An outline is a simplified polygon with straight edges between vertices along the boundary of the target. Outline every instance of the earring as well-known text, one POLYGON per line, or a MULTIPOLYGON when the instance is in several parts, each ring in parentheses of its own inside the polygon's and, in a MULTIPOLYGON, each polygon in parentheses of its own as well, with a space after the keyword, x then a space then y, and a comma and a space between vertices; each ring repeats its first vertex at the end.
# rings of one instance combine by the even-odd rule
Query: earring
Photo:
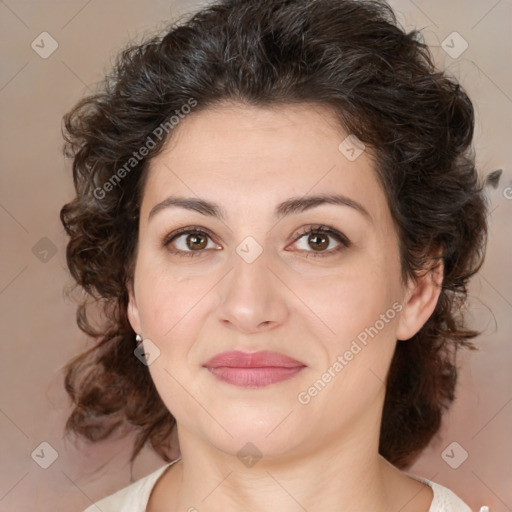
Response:
POLYGON ((136 338, 136 342, 138 343, 142 342, 142 338, 141 335, 137 334, 135 340, 136 338))

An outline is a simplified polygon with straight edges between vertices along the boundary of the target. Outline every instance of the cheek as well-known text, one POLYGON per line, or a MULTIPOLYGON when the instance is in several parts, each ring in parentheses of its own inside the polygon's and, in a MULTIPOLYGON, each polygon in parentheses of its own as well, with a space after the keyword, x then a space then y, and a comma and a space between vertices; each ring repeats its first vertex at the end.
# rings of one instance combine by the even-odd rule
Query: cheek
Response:
POLYGON ((386 267, 379 267, 373 261, 370 265, 361 257, 356 264, 342 268, 338 271, 332 270, 330 274, 322 277, 317 277, 314 282, 307 280, 297 281, 294 290, 296 294, 317 316, 313 315, 318 321, 322 320, 327 333, 338 339, 354 336, 361 330, 374 324, 377 319, 391 307, 398 295, 386 267))
MULTIPOLYGON (((154 264, 154 259, 143 258, 139 261, 136 273, 137 293, 137 304, 144 334, 148 337, 152 336, 157 340, 164 342, 169 339, 186 324, 190 327, 191 319, 201 311, 201 300, 207 291, 212 288, 216 281, 212 274, 208 275, 195 276, 171 271, 172 267, 154 264)), ((199 322, 191 322, 198 327, 199 322)))
POLYGON ((362 385, 371 395, 379 391, 385 378, 396 344, 396 320, 401 309, 399 289, 399 269, 393 261, 377 256, 377 251, 373 257, 369 253, 362 255, 344 268, 328 277, 317 280, 315 286, 302 282, 297 290, 297 295, 303 298, 305 304, 309 305, 316 315, 307 315, 311 320, 308 331, 318 338, 323 347, 324 354, 315 370, 321 374, 331 368, 331 372, 340 376, 332 388, 333 396, 349 396, 353 393, 361 393, 362 385), (332 364, 338 360, 339 355, 342 360, 339 373, 332 369, 332 364))
MULTIPOLYGON (((314 407, 331 410, 333 415, 339 415, 339 410, 330 406, 341 403, 349 410, 348 415, 354 415, 381 394, 385 385, 386 375, 396 346, 395 327, 401 305, 396 299, 396 291, 384 272, 369 271, 366 267, 365 272, 340 274, 331 280, 327 280, 315 289, 311 288, 305 302, 314 306, 317 317, 313 316, 313 321, 323 326, 323 331, 317 331, 310 323, 309 330, 323 347, 324 356, 319 359, 313 370, 313 376, 309 384, 315 388, 317 380, 321 381, 318 389, 322 389, 324 382, 327 392, 317 393, 322 395, 314 407), (329 332, 328 336, 319 335, 319 332, 329 332), (318 316, 322 321, 315 320, 318 316)), ((309 388, 312 392, 311 397, 316 396, 316 390, 309 388)), ((304 388, 304 393, 308 394, 308 388, 304 388)))

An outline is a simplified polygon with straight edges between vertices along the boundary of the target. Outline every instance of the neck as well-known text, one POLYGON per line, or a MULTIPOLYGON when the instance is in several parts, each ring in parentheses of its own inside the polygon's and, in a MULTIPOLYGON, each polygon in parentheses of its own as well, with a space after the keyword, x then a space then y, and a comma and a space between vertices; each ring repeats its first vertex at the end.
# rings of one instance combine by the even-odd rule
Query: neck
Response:
MULTIPOLYGON (((292 454, 271 457, 265 455, 252 465, 245 464, 235 454, 221 451, 179 426, 178 428, 182 460, 179 464, 178 488, 174 499, 177 510, 205 510, 212 512, 231 510, 263 511, 268 510, 279 510, 283 512, 339 510, 341 505, 346 510, 378 510, 383 512, 397 510, 397 498, 389 490, 396 487, 399 471, 378 455, 378 432, 371 432, 361 424, 359 429, 351 429, 352 435, 338 436, 334 439, 323 439, 309 449, 294 449, 292 454)), ((378 421, 372 425, 379 425, 378 421)))

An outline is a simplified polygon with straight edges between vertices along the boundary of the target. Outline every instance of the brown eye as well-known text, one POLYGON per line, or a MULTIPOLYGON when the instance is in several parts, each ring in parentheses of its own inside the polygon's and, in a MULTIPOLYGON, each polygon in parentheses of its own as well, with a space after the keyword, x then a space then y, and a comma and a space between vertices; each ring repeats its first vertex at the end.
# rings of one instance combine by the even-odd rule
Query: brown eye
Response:
POLYGON ((207 243, 207 237, 202 234, 197 234, 193 233, 195 234, 189 234, 186 238, 186 242, 185 242, 188 248, 192 250, 200 249, 204 249, 206 247, 207 243))
POLYGON ((308 242, 312 248, 316 251, 318 251, 326 249, 329 245, 329 238, 327 235, 323 234, 324 233, 320 234, 313 233, 308 236, 308 242))
POLYGON ((181 256, 199 256, 207 253, 209 248, 220 249, 211 239, 210 235, 206 232, 198 229, 190 228, 183 228, 172 233, 164 238, 163 245, 172 253, 181 256), (210 240, 211 246, 207 247, 210 240))
POLYGON ((299 236, 296 242, 299 246, 300 251, 304 253, 306 257, 316 257, 331 256, 342 251, 351 245, 350 241, 343 234, 332 228, 320 225, 321 226, 311 227, 302 232, 302 236, 299 236), (334 247, 327 249, 331 244, 334 240, 334 247))

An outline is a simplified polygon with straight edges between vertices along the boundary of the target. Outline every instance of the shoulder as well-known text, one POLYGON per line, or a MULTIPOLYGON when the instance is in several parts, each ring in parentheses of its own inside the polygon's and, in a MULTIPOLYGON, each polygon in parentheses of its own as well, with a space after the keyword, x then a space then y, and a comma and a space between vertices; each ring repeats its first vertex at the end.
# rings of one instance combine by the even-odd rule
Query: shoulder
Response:
POLYGON ((163 466, 152 473, 140 479, 112 494, 96 502, 82 512, 144 512, 148 503, 150 494, 158 479, 165 471, 166 469, 176 461, 174 461, 169 464, 163 466))
POLYGON ((430 486, 433 492, 433 499, 430 508, 428 512, 473 512, 468 505, 452 491, 442 485, 422 477, 408 473, 408 476, 418 480, 430 486))
POLYGON ((467 504, 463 501, 453 492, 449 489, 435 482, 431 482, 428 484, 432 487, 434 494, 434 498, 429 512, 471 512, 471 510, 467 504))

